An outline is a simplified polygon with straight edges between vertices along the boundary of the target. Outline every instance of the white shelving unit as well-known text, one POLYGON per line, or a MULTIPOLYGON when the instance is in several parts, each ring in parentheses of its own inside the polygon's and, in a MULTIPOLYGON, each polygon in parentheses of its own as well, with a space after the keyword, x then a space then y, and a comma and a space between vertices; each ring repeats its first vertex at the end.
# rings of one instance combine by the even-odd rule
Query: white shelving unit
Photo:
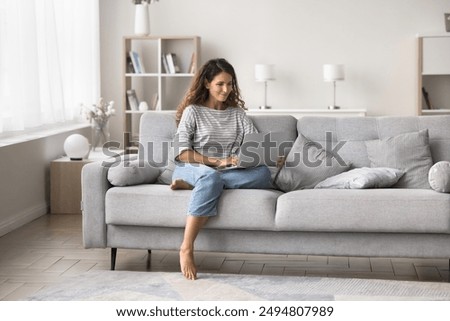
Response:
POLYGON ((200 37, 196 36, 124 36, 123 41, 122 64, 123 83, 122 106, 124 117, 124 148, 126 153, 135 152, 138 139, 140 117, 145 111, 132 109, 128 102, 127 91, 131 89, 135 91, 138 102, 145 101, 151 110, 163 111, 168 110, 175 110, 186 91, 199 65, 200 57, 200 37), (162 56, 168 53, 176 54, 177 65, 181 68, 178 73, 168 73, 165 69, 162 62, 162 56), (137 53, 144 68, 144 73, 130 72, 130 50, 137 53))
POLYGON ((427 115, 450 114, 450 34, 419 34, 417 37, 418 41, 418 115, 427 115), (426 91, 424 95, 422 88, 426 91))

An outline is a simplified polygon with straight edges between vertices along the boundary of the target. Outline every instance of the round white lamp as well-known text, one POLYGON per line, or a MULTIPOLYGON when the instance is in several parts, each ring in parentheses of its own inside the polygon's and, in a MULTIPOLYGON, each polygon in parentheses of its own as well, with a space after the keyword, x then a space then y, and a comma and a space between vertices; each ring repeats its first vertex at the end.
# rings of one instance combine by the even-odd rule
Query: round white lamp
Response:
POLYGON ((64 150, 67 156, 72 160, 81 160, 89 154, 90 148, 89 142, 86 137, 79 134, 72 134, 65 139, 64 146, 64 150))

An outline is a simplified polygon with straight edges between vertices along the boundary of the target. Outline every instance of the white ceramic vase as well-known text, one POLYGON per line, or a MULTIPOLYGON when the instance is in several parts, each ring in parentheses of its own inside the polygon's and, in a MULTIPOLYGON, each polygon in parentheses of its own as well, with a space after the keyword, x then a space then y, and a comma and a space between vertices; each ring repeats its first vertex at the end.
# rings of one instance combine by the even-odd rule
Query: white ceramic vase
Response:
POLYGON ((135 25, 134 30, 136 35, 148 35, 150 32, 149 17, 148 6, 147 2, 142 4, 136 4, 135 7, 135 25))

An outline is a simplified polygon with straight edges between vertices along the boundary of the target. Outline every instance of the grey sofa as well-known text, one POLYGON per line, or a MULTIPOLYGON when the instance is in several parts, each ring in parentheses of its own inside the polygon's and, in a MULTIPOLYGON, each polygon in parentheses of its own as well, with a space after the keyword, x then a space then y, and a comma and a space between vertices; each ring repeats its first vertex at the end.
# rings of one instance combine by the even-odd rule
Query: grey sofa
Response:
MULTIPOLYGON (((437 192, 430 188, 414 189, 393 187, 368 189, 303 189, 285 193, 279 190, 224 190, 218 208, 219 215, 209 220, 197 238, 196 250, 227 252, 322 255, 333 256, 368 256, 428 258, 450 258, 450 194, 437 192)), ((156 183, 120 187, 111 185, 107 178, 109 168, 99 163, 91 163, 84 166, 82 173, 82 202, 84 247, 89 248, 112 248, 111 268, 114 269, 117 249, 124 248, 152 250, 177 250, 181 243, 184 229, 186 210, 191 191, 187 190, 172 191, 166 184, 156 183)), ((347 141, 339 151, 340 156, 355 167, 371 166, 364 141, 384 138, 428 128, 430 146, 433 162, 450 160, 450 116, 384 117, 354 117, 344 118, 322 117, 305 117, 298 120, 290 116, 252 116, 255 126, 262 132, 283 132, 292 143, 300 133, 312 140, 324 143, 325 132, 331 133, 334 142, 347 141)), ((167 159, 167 142, 172 141, 176 128, 173 113, 149 112, 141 116, 140 133, 140 155, 162 165, 167 159)))

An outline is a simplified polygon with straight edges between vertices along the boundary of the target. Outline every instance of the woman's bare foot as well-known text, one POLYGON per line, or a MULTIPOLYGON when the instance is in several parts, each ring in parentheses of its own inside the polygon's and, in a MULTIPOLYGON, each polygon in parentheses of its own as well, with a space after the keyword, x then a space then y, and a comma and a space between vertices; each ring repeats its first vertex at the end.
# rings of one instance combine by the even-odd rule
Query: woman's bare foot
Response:
POLYGON ((189 280, 193 280, 197 279, 197 269, 194 260, 193 250, 191 249, 180 249, 180 261, 181 271, 184 276, 189 280))
POLYGON ((170 186, 171 189, 174 190, 182 189, 189 190, 193 189, 193 186, 192 186, 183 180, 179 179, 173 180, 170 186))

